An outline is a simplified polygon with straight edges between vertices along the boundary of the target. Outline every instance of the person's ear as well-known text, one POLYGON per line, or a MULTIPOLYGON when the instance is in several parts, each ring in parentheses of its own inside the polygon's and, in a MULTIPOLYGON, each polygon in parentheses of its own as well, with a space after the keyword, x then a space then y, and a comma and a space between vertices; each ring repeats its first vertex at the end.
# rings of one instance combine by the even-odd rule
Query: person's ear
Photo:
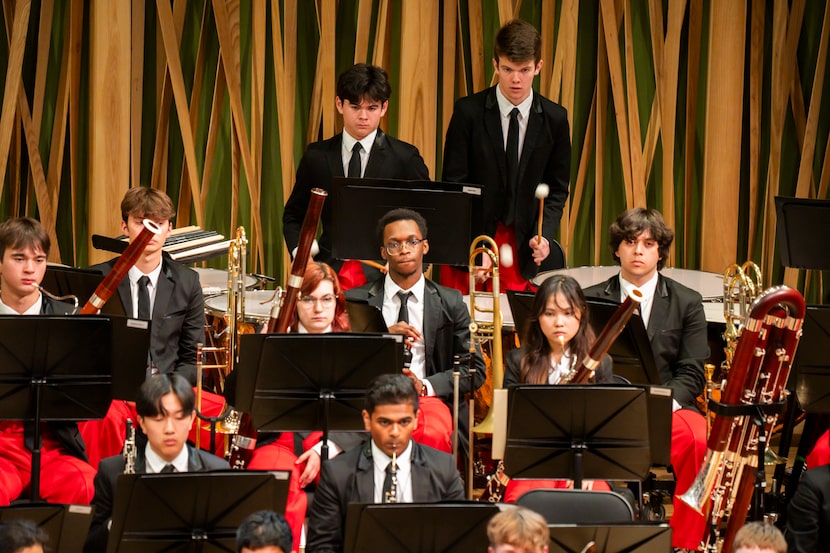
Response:
POLYGON ((342 100, 338 97, 336 97, 335 100, 335 105, 338 112, 342 115, 343 113, 344 108, 342 100))
POLYGON ((368 432, 371 430, 371 417, 367 410, 363 409, 362 414, 364 425, 364 430, 368 432))
POLYGON ((427 240, 425 239, 423 243, 422 241, 423 251, 423 255, 425 255, 428 253, 429 249, 429 244, 427 240))

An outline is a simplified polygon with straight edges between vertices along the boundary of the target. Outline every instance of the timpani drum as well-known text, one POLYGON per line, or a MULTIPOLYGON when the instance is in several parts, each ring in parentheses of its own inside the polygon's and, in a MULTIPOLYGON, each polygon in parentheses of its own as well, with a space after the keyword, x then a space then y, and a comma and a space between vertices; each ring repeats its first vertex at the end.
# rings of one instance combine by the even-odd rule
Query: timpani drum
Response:
MULTIPOLYGON (((227 291, 228 287, 228 274, 227 270, 214 269, 210 268, 198 268, 192 268, 199 275, 199 279, 203 294, 205 298, 217 295, 227 291)), ((261 283, 258 279, 250 275, 245 275, 245 289, 251 289, 255 288, 261 283)))
MULTIPOLYGON (((245 308, 244 319, 247 324, 254 325, 267 323, 270 317, 271 308, 274 298, 275 290, 245 290, 245 308)), ((226 290, 205 300, 206 314, 218 319, 223 319, 228 307, 228 294, 226 290)))

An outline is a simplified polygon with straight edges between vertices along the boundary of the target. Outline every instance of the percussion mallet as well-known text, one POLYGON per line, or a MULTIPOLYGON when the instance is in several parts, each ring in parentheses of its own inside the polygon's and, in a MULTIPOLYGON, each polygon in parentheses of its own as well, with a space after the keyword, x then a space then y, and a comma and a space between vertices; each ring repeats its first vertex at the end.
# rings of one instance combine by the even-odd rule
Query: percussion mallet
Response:
MULTIPOLYGON (((549 186, 543 182, 537 185, 535 192, 535 196, 539 201, 539 209, 537 235, 537 242, 541 245, 542 234, 544 203, 549 194, 549 186)), ((539 261, 536 265, 540 265, 539 261)))

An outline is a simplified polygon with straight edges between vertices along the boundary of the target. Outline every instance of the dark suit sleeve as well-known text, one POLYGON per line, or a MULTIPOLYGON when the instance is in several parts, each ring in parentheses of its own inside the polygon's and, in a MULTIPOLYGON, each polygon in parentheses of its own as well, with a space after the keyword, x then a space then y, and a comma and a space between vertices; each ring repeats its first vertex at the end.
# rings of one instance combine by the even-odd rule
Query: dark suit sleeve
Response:
POLYGON ((344 502, 341 498, 338 487, 336 472, 330 460, 322 464, 320 481, 314 496, 309 516, 307 541, 305 552, 310 553, 338 553, 342 551, 345 516, 343 509, 344 502))
POLYGON ((793 553, 813 553, 826 550, 826 542, 824 548, 820 550, 820 528, 824 524, 824 539, 830 531, 826 526, 826 519, 830 514, 827 509, 830 497, 826 492, 830 487, 830 474, 825 466, 805 472, 799 484, 797 490, 788 507, 787 520, 787 530, 788 552, 793 553))
POLYGON ((112 513, 114 496, 114 477, 117 477, 115 466, 107 460, 102 460, 99 466, 99 470, 94 479, 94 495, 91 504, 94 508, 92 521, 83 549, 84 553, 105 553, 109 532, 108 528, 112 513))
POLYGON ((705 381, 703 369, 703 364, 709 355, 707 332, 707 323, 699 294, 696 298, 685 298, 683 308, 681 327, 674 329, 664 329, 657 332, 679 334, 679 341, 675 360, 671 367, 672 377, 666 384, 673 390, 674 398, 681 406, 693 406, 698 395, 702 392, 705 381))
POLYGON ((510 385, 521 384, 521 363, 523 352, 520 348, 510 351, 507 356, 503 384, 505 388, 510 385))
POLYGON ((324 183, 314 184, 315 180, 320 180, 314 176, 320 164, 326 164, 325 159, 311 146, 303 156, 298 167, 294 186, 284 208, 282 221, 284 238, 289 252, 298 246, 300 231, 310 201, 311 189, 315 186, 324 186, 324 183))
POLYGON ((466 500, 463 484, 452 457, 450 457, 441 472, 444 483, 445 494, 443 494, 442 501, 466 500))
POLYGON ((409 151, 404 161, 404 170, 406 174, 406 180, 429 180, 429 171, 417 147, 410 145, 409 151))
POLYGON ((205 337, 204 299, 197 275, 193 274, 188 269, 186 277, 181 280, 185 284, 186 304, 186 311, 179 336, 178 353, 174 371, 179 373, 195 385, 196 381, 196 360, 197 344, 204 341, 205 337))
MULTIPOLYGON (((451 399, 453 392, 453 369, 452 364, 454 355, 465 355, 469 354, 470 332, 470 316, 459 291, 447 288, 443 288, 440 293, 442 307, 445 311, 442 318, 445 324, 450 325, 452 334, 452 343, 449 347, 441 343, 436 343, 434 355, 442 357, 434 361, 435 372, 427 378, 432 386, 436 396, 444 400, 451 399)), ((486 378, 486 368, 480 349, 477 344, 474 359, 475 372, 473 376, 473 389, 478 389, 484 382, 486 378)), ((470 393, 469 379, 462 378, 461 385, 461 393, 470 393)), ((469 365, 465 365, 461 371, 468 374, 469 365)), ((442 340, 444 336, 436 335, 437 339, 442 340)))
POLYGON ((470 182, 470 171, 468 166, 469 146, 471 144, 472 120, 463 108, 463 104, 456 102, 450 122, 447 129, 444 149, 442 173, 441 179, 448 182, 470 182))

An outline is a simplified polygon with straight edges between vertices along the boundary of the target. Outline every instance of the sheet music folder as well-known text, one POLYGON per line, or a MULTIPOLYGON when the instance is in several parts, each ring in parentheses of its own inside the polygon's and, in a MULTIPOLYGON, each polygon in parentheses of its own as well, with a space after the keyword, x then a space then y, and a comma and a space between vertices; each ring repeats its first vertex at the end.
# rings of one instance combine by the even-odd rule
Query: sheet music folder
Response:
POLYGON ((826 241, 822 239, 830 234, 830 200, 782 197, 776 195, 775 200, 777 220, 776 231, 782 262, 785 266, 804 269, 830 270, 830 247, 826 241))
POLYGON ((550 534, 549 553, 582 553, 586 551, 591 551, 595 553, 664 553, 672 551, 671 544, 671 528, 666 524, 641 524, 591 525, 582 524, 576 525, 548 525, 550 534), (593 550, 587 547, 592 541, 594 545, 593 550))
POLYGON ((388 211, 398 208, 407 208, 418 212, 426 219, 430 249, 424 258, 426 263, 467 266, 469 262, 469 250, 472 239, 473 199, 481 196, 480 186, 467 184, 426 181, 406 181, 390 179, 354 179, 335 177, 332 182, 330 202, 333 215, 332 256, 338 259, 353 259, 382 260, 376 230, 378 220, 388 211))

